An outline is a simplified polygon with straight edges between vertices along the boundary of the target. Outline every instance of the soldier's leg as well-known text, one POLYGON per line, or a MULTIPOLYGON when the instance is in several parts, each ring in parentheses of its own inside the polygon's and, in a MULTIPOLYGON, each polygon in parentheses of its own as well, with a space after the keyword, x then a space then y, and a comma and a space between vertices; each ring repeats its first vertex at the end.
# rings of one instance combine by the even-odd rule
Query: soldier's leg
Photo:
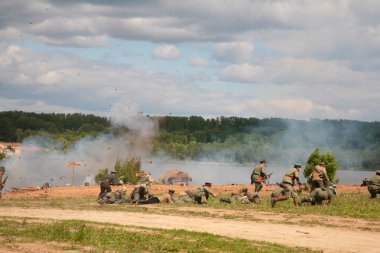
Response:
POLYGON ((368 185, 368 190, 371 196, 370 195, 370 199, 375 199, 378 192, 377 189, 373 188, 375 187, 369 186, 368 185))
POLYGON ((279 196, 273 195, 272 193, 271 200, 271 206, 274 207, 277 202, 287 200, 289 197, 289 191, 286 191, 285 193, 279 196))
POLYGON ((291 191, 291 197, 292 195, 294 205, 298 205, 298 196, 295 190, 294 191, 294 187, 291 191))

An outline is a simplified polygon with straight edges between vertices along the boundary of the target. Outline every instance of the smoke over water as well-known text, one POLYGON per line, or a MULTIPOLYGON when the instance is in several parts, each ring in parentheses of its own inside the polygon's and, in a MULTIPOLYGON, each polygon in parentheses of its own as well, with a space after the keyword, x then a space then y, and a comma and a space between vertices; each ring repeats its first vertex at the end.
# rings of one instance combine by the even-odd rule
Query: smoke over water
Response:
MULTIPOLYGON (((117 159, 125 160, 131 155, 141 157, 143 170, 151 173, 155 179, 161 177, 166 170, 172 168, 182 169, 193 177, 193 184, 197 185, 209 181, 216 184, 249 183, 250 174, 257 161, 265 158, 268 162, 268 172, 274 172, 272 178, 274 183, 281 180, 284 172, 296 162, 305 163, 309 155, 319 146, 323 152, 332 152, 339 161, 345 151, 334 146, 334 129, 320 121, 316 121, 310 127, 305 127, 305 121, 295 121, 290 123, 283 132, 279 134, 275 141, 267 145, 263 142, 259 145, 248 139, 244 145, 233 145, 230 150, 224 150, 213 156, 206 154, 199 158, 202 162, 189 161, 185 162, 172 161, 164 153, 157 157, 151 157, 150 150, 147 140, 157 135, 158 131, 157 123, 150 118, 132 110, 126 110, 120 105, 115 105, 112 112, 111 121, 113 126, 125 126, 130 130, 123 134, 103 134, 95 138, 87 137, 80 140, 68 150, 63 152, 51 147, 55 144, 50 143, 46 137, 35 136, 25 139, 21 145, 21 153, 3 160, 1 165, 5 166, 8 179, 5 189, 26 187, 34 185, 41 186, 45 183, 55 186, 74 185, 94 184, 94 177, 99 170, 105 168, 112 169, 117 159), (239 151, 252 154, 260 148, 260 152, 256 154, 251 164, 239 165, 223 158, 226 153, 234 154, 239 151), (67 166, 69 161, 80 162, 79 166, 67 166)), ((356 175, 357 179, 362 177, 356 175)), ((351 184, 350 179, 346 181, 351 184)))
POLYGON ((150 148, 146 143, 147 138, 151 138, 157 134, 157 125, 149 118, 140 113, 129 111, 125 112, 119 110, 121 106, 116 106, 111 121, 113 126, 124 126, 128 128, 128 132, 121 134, 103 134, 95 138, 91 137, 86 137, 77 142, 68 150, 64 151, 54 148, 54 144, 49 141, 47 137, 37 136, 28 137, 21 143, 20 154, 14 155, 2 161, 2 165, 6 167, 6 174, 8 178, 5 189, 17 188, 33 186, 41 186, 45 183, 49 183, 52 186, 75 185, 83 185, 87 182, 94 185, 94 177, 99 170, 105 168, 112 170, 117 159, 125 160, 131 155, 140 156, 143 162, 149 159, 150 148), (76 166, 69 166, 68 162, 76 162, 76 166))

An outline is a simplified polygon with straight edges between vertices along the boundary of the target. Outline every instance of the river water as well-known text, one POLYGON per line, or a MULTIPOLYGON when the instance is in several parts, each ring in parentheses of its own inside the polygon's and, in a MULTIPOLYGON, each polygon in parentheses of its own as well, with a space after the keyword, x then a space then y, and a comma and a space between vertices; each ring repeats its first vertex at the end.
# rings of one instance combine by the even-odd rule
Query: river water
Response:
MULTIPOLYGON (((150 172, 155 179, 160 178, 166 170, 174 168, 183 170, 191 175, 193 179, 192 185, 199 185, 209 181, 216 185, 227 184, 250 184, 250 175, 255 165, 243 165, 223 163, 202 162, 160 161, 152 161, 151 163, 143 164, 143 170, 150 172)), ((339 184, 361 184, 364 178, 369 178, 375 174, 375 171, 348 170, 338 170, 336 176, 339 180, 339 184)), ((277 166, 273 167, 269 165, 267 168, 268 173, 274 172, 273 173, 270 179, 270 183, 281 182, 283 176, 288 169, 292 167, 291 165, 287 167, 286 166, 282 167, 277 166)), ((306 184, 306 182, 301 169, 301 182, 306 184)))

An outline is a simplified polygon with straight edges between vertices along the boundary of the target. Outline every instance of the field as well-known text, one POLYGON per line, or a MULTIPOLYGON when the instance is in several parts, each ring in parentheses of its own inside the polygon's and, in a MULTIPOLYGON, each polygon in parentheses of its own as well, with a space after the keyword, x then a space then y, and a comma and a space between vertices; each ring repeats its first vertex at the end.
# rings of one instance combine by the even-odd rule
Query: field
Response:
MULTIPOLYGON (((99 186, 55 187, 44 190, 27 189, 6 193, 0 201, 0 211, 2 218, 0 233, 0 252, 173 252, 310 252, 314 251, 333 252, 375 252, 379 249, 380 223, 380 198, 369 201, 366 187, 352 186, 337 186, 338 196, 332 205, 294 207, 290 200, 278 203, 275 208, 270 207, 269 195, 273 186, 266 186, 262 192, 263 204, 248 205, 219 203, 219 197, 226 196, 244 185, 213 186, 214 191, 220 195, 216 198, 211 198, 209 205, 176 205, 162 204, 138 206, 125 204, 100 206, 95 200, 99 191, 99 186)), ((152 190, 156 195, 173 188, 178 192, 195 187, 166 186, 152 185, 152 190)), ((131 191, 132 187, 128 185, 127 192, 131 191)), ((247 186, 252 192, 252 185, 247 186)))

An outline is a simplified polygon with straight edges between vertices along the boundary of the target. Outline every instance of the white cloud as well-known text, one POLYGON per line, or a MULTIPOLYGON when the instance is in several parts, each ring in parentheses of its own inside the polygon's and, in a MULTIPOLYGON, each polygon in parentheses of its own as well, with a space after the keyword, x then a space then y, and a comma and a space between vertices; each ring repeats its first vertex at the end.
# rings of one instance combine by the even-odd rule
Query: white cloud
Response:
POLYGON ((175 45, 162 45, 164 46, 157 47, 154 52, 153 57, 157 59, 161 59, 170 60, 179 59, 181 56, 181 52, 177 49, 175 45))
POLYGON ((251 58, 254 50, 254 45, 253 47, 252 43, 246 42, 230 42, 228 43, 219 43, 215 46, 214 53, 215 58, 221 61, 223 61, 235 63, 241 63, 245 62, 250 61, 251 58))
POLYGON ((248 64, 233 64, 235 65, 230 65, 223 69, 221 73, 220 78, 222 80, 234 82, 243 82, 254 83, 260 81, 263 76, 265 72, 263 68, 260 66, 255 66, 248 64))
POLYGON ((195 66, 200 66, 205 67, 210 65, 209 61, 206 59, 202 57, 198 56, 193 56, 195 57, 190 58, 190 63, 195 66))

